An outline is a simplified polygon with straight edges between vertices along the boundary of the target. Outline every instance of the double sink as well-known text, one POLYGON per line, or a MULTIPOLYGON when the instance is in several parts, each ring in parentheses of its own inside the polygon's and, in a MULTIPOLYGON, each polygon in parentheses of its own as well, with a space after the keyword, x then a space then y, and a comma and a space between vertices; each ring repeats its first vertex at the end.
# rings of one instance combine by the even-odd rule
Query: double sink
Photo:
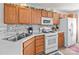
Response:
POLYGON ((20 33, 16 33, 16 34, 2 39, 5 39, 3 40, 13 41, 17 41, 22 39, 23 38, 30 36, 32 34, 22 33, 18 34, 20 33))

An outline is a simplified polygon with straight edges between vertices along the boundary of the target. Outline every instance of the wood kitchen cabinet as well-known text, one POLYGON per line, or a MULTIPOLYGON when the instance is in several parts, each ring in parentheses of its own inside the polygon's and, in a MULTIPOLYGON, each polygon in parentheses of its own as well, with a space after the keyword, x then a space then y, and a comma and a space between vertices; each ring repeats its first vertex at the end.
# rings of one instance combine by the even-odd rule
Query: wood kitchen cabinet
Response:
POLYGON ((73 12, 68 12, 66 15, 66 17, 75 18, 77 18, 77 14, 73 12))
POLYGON ((59 13, 55 12, 53 12, 53 16, 54 20, 59 20, 59 13))
POLYGON ((40 9, 36 9, 32 8, 32 24, 41 24, 41 10, 40 9))
POLYGON ((63 48, 64 46, 64 32, 60 32, 59 34, 58 32, 58 48, 63 48))
POLYGON ((23 55, 32 55, 43 54, 44 52, 44 35, 38 35, 40 36, 35 36, 28 40, 24 42, 22 46, 23 48, 23 55))
POLYGON ((53 24, 59 24, 60 23, 59 14, 56 12, 54 12, 53 15, 53 24))
POLYGON ((35 38, 34 37, 30 39, 29 40, 24 42, 23 45, 23 55, 34 55, 35 53, 35 38))
POLYGON ((36 49, 35 53, 38 54, 43 54, 44 52, 44 35, 39 35, 41 36, 36 36, 35 39, 35 51, 36 49))
POLYGON ((48 16, 49 18, 53 18, 53 13, 50 11, 48 11, 48 16))
POLYGON ((31 24, 31 8, 26 7, 22 8, 24 7, 19 7, 19 23, 22 24, 31 24))
POLYGON ((42 16, 43 17, 48 17, 48 12, 46 10, 42 10, 42 14, 41 12, 42 16))
POLYGON ((4 23, 7 24, 17 24, 18 22, 18 7, 14 6, 16 5, 10 4, 4 4, 4 23))

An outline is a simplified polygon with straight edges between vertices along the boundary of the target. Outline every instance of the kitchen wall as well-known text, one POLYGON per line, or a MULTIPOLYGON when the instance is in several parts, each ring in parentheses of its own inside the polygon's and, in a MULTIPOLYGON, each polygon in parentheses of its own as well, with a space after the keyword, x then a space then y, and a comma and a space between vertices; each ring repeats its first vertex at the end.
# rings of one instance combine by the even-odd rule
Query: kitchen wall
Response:
POLYGON ((8 25, 4 24, 4 7, 3 3, 0 3, 0 32, 3 32, 7 30, 6 26, 7 28, 7 26, 8 25))
POLYGON ((41 25, 32 25, 34 31, 33 32, 34 34, 38 34, 40 31, 40 29, 41 25))
POLYGON ((16 25, 15 23, 14 25, 8 24, 10 25, 4 24, 4 4, 2 3, 0 3, 0 33, 9 32, 27 32, 27 28, 30 26, 34 27, 33 28, 33 33, 35 34, 39 33, 41 25, 26 25, 20 24, 16 25))
POLYGON ((10 32, 26 32, 27 34, 27 31, 28 27, 32 26, 33 28, 33 34, 38 34, 39 33, 40 25, 27 25, 23 24, 25 25, 21 24, 15 25, 17 24, 13 25, 9 24, 8 26, 7 24, 7 31, 10 32))
POLYGON ((0 33, 9 32, 27 32, 27 28, 30 26, 34 27, 33 28, 33 32, 34 34, 38 34, 40 30, 41 25, 29 25, 17 24, 19 25, 13 24, 14 25, 8 24, 10 25, 4 24, 4 4, 2 3, 0 3, 0 33))
POLYGON ((3 22, 3 18, 4 12, 3 14, 4 10, 4 6, 1 2, 0 5, 0 25, 3 24, 4 24, 3 22))
POLYGON ((16 25, 15 23, 14 25, 8 24, 10 25, 4 24, 4 4, 2 3, 0 3, 0 33, 5 32, 21 32, 26 31, 27 33, 27 28, 30 26, 32 26, 34 30, 34 32, 33 30, 34 34, 37 34, 39 31, 40 25, 24 25, 20 24, 16 25))

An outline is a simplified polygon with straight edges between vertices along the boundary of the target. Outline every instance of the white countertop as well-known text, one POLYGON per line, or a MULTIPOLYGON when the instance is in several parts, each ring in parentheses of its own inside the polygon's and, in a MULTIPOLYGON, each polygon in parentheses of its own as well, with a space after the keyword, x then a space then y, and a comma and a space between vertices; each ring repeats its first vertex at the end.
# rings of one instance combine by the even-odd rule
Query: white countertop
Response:
POLYGON ((63 31, 57 31, 60 33, 61 32, 65 32, 63 31))
MULTIPOLYGON (((22 49, 22 44, 25 40, 26 41, 35 36, 41 35, 45 35, 46 33, 42 33, 38 34, 34 34, 30 36, 24 38, 20 40, 13 42, 14 41, 2 40, 4 39, 0 38, 0 55, 21 55, 22 49)), ((57 33, 56 31, 55 33, 57 33)), ((47 33, 47 34, 48 34, 49 33, 47 33)), ((53 34, 54 34, 54 33, 53 32, 53 34)), ((2 35, 1 34, 1 36, 2 36, 2 35)))
MULTIPOLYGON (((26 41, 35 36, 41 35, 45 35, 42 33, 40 34, 35 34, 24 38, 20 40, 13 42, 14 41, 2 40, 4 39, 0 38, 0 55, 21 55, 22 53, 21 54, 22 50, 22 44, 25 40, 26 41)), ((2 35, 1 34, 1 36, 2 36, 2 35)))

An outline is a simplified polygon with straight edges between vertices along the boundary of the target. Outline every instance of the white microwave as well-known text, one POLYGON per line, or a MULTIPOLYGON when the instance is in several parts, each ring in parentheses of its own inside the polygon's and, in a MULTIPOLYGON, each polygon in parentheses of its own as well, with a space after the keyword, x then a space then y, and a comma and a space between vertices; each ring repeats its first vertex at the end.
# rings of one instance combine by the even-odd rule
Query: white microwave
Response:
POLYGON ((53 25, 53 18, 43 17, 42 16, 41 24, 44 25, 53 25))

